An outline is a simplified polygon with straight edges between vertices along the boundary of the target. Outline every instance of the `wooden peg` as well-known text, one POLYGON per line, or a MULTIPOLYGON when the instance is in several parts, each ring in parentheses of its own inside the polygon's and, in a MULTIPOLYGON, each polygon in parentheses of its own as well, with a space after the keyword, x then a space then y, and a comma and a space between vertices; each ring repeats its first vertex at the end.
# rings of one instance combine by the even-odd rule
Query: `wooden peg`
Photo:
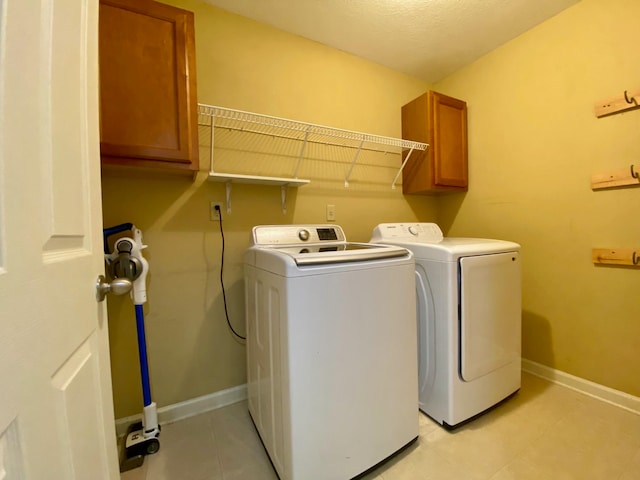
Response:
POLYGON ((640 266, 640 249, 636 250, 627 248, 616 249, 596 248, 592 248, 592 259, 593 263, 604 264, 634 266, 640 266))
POLYGON ((634 165, 632 165, 628 168, 605 173, 597 174, 592 175, 591 184, 593 190, 616 187, 639 185, 640 183, 640 176, 637 171, 634 170, 634 165))

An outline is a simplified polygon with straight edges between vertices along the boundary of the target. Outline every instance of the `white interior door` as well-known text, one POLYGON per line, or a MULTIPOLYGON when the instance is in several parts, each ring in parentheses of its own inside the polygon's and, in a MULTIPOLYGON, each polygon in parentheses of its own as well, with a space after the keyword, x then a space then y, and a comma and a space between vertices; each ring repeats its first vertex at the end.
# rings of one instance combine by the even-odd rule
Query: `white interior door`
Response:
POLYGON ((103 270, 101 231, 102 227, 99 166, 97 56, 98 0, 0 0, 0 479, 119 479, 116 450, 105 307, 95 300, 95 279, 103 270))

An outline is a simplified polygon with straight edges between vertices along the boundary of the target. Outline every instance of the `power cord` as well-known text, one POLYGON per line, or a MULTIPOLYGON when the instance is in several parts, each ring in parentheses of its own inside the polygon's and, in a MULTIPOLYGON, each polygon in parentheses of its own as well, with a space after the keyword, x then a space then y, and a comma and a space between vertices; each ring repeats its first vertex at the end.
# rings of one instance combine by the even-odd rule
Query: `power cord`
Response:
POLYGON ((221 256, 220 279, 222 290, 224 306, 225 314, 226 321, 229 327, 235 336, 243 340, 246 340, 246 336, 243 336, 236 332, 231 323, 229 317, 226 296, 225 288, 223 278, 224 261, 225 243, 224 233, 223 228, 222 213, 219 205, 215 205, 215 210, 217 211, 219 218, 221 238, 222 240, 221 256))

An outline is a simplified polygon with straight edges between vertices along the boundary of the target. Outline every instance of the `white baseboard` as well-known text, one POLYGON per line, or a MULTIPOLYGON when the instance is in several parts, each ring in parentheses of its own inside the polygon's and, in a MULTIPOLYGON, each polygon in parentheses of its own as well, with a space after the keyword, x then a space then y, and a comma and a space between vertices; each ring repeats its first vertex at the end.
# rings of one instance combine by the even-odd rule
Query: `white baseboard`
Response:
MULTIPOLYGON (((244 384, 232 388, 210 394, 174 404, 158 408, 158 421, 161 425, 170 423, 222 407, 247 399, 247 386, 244 384)), ((122 418, 116 420, 116 432, 119 437, 126 434, 127 429, 130 424, 141 421, 142 416, 140 414, 122 418)))
MULTIPOLYGON (((522 358, 522 370, 526 372, 592 397, 640 415, 640 398, 569 374, 526 359, 522 358)), ((243 384, 235 387, 178 403, 158 408, 158 420, 160 424, 167 424, 196 415, 242 401, 247 398, 247 385, 243 384)), ((124 435, 129 425, 141 420, 141 414, 122 418, 116 420, 116 431, 119 437, 124 435)))
POLYGON ((566 387, 578 392, 592 397, 640 415, 640 398, 572 375, 523 358, 522 361, 522 370, 552 382, 566 387))

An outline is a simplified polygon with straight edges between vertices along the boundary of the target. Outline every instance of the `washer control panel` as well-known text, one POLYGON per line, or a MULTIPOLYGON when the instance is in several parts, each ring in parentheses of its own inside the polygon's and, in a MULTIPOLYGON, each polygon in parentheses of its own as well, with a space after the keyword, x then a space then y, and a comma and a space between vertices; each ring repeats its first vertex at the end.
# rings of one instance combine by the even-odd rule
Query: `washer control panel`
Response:
POLYGON ((253 227, 251 241, 253 245, 292 245, 330 242, 335 243, 346 242, 345 234, 341 227, 334 224, 328 225, 273 225, 257 226, 253 227))
POLYGON ((372 236, 371 242, 379 242, 383 243, 390 240, 402 240, 435 243, 442 241, 443 237, 443 233, 437 224, 433 223, 387 223, 380 224, 374 228, 372 236))

